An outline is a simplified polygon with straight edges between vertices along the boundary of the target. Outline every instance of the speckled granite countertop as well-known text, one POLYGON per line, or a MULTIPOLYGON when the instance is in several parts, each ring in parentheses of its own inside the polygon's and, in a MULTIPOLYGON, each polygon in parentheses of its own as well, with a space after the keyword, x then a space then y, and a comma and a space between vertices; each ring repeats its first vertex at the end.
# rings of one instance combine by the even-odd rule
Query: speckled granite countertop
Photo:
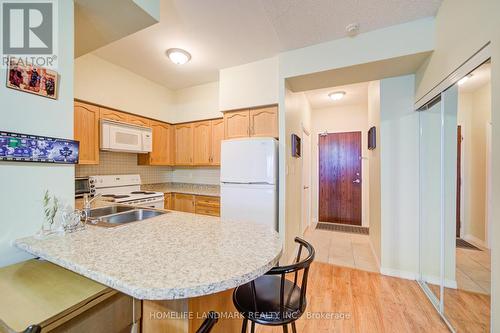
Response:
POLYGON ((191 184, 187 183, 161 183, 159 184, 146 184, 141 186, 141 189, 146 190, 162 192, 169 193, 178 193, 199 195, 210 196, 220 196, 220 185, 191 184))
POLYGON ((277 263, 281 254, 281 244, 278 233, 263 226, 239 222, 221 222, 219 218, 178 212, 168 212, 167 214, 141 221, 113 228, 89 226, 84 230, 63 236, 53 235, 41 240, 29 237, 16 240, 15 245, 21 249, 129 295, 139 299, 154 300, 180 299, 205 295, 233 288, 261 276, 277 263))

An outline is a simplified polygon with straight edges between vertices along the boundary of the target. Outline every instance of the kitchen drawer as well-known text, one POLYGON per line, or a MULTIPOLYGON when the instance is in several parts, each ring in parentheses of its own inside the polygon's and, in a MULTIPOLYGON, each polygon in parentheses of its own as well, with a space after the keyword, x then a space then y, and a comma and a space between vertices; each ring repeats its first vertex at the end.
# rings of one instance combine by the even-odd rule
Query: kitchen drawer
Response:
POLYGON ((196 211, 195 209, 196 214, 199 214, 215 216, 220 216, 220 198, 218 197, 202 196, 196 196, 196 211))
POLYGON ((198 205, 209 206, 213 206, 220 207, 220 199, 219 197, 205 196, 196 196, 196 203, 198 207, 198 205))
POLYGON ((204 215, 215 216, 219 217, 220 215, 220 208, 214 208, 198 207, 197 205, 195 213, 198 214, 204 215))

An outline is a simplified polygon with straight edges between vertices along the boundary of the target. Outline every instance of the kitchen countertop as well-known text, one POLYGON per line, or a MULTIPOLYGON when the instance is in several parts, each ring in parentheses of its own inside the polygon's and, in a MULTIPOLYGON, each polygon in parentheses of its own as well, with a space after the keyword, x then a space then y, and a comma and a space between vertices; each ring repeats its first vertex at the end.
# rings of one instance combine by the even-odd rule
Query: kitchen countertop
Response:
POLYGON ((157 184, 145 184, 141 186, 141 190, 147 190, 168 193, 177 193, 198 195, 209 196, 220 196, 220 186, 218 185, 194 184, 184 183, 161 183, 157 184))
POLYGON ((19 248, 138 299, 149 300, 163 300, 180 299, 206 295, 236 287, 260 276, 276 265, 281 255, 282 248, 278 233, 264 226, 234 221, 221 222, 220 218, 170 211, 166 214, 138 222, 112 228, 89 226, 84 230, 62 236, 52 235, 44 239, 29 237, 16 240, 15 245, 19 248))

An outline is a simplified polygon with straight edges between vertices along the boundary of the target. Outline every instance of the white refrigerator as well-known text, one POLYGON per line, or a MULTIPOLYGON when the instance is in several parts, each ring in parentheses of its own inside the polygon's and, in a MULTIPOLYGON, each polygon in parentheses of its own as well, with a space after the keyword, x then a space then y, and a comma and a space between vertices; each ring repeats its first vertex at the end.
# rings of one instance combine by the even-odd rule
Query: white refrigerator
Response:
POLYGON ((221 219, 231 221, 244 221, 267 225, 278 231, 278 141, 273 138, 246 138, 242 139, 223 140, 221 147, 221 219))

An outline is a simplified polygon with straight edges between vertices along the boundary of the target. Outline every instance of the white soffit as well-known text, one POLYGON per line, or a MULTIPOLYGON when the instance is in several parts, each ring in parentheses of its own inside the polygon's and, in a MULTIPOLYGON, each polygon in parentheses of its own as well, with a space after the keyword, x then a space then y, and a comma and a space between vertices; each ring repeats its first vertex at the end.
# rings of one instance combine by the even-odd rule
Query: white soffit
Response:
POLYGON ((333 107, 338 107, 350 105, 364 104, 368 104, 368 82, 364 82, 355 84, 318 89, 304 92, 312 110, 333 107), (342 99, 334 101, 329 98, 328 93, 342 91, 346 93, 342 99))

